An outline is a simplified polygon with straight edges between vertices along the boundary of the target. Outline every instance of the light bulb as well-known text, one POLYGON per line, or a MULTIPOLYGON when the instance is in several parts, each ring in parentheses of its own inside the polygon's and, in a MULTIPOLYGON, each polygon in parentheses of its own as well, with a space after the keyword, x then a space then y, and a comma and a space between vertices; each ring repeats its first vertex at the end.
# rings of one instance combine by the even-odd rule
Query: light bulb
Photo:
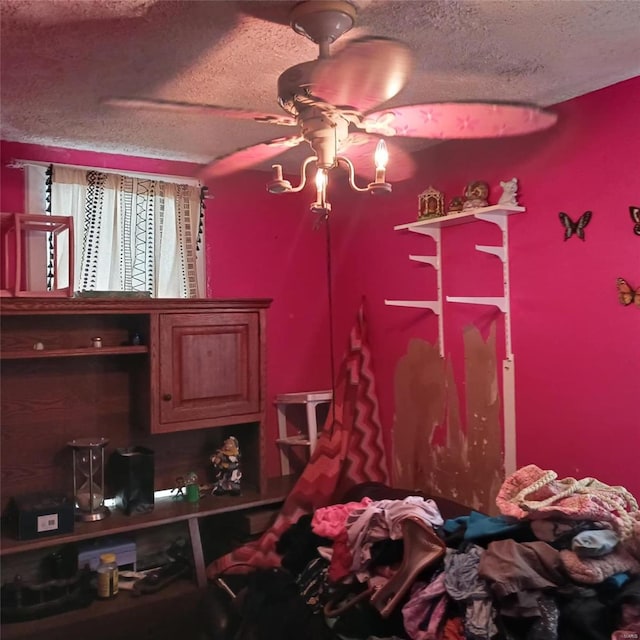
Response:
POLYGON ((315 178, 316 187, 319 194, 324 193, 328 182, 328 178, 327 173, 325 169, 320 169, 320 167, 317 171, 315 178))
POLYGON ((375 165, 377 171, 384 171, 386 168, 388 160, 388 152, 386 144, 384 140, 380 139, 377 145, 376 150, 374 156, 375 165))
POLYGON ((327 215, 331 209, 331 205, 326 200, 326 188, 328 181, 327 169, 318 168, 316 173, 315 180, 317 193, 316 198, 316 202, 312 203, 310 208, 314 213, 318 213, 323 215, 327 215))

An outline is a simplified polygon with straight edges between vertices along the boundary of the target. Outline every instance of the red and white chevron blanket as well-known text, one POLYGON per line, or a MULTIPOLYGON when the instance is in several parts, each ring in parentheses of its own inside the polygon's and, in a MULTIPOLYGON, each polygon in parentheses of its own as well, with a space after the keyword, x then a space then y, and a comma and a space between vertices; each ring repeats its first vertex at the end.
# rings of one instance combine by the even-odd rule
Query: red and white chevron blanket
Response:
POLYGON ((333 503, 334 497, 342 495, 350 487, 363 482, 379 482, 388 484, 389 476, 384 447, 370 351, 367 343, 364 308, 362 303, 357 314, 357 320, 350 333, 348 351, 341 365, 334 394, 334 400, 312 456, 283 505, 273 525, 257 541, 241 547, 214 561, 206 568, 209 580, 237 565, 239 570, 247 571, 246 564, 255 569, 280 566, 280 557, 275 550, 275 545, 283 533, 303 515, 312 513, 317 509, 333 503))

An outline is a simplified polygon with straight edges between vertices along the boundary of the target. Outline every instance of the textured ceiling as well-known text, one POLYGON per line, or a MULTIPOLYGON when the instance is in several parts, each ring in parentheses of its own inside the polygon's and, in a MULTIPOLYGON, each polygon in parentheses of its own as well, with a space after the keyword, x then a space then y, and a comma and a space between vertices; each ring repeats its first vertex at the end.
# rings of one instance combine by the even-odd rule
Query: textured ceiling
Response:
MULTIPOLYGON (((230 106, 282 115, 276 101, 276 78, 288 67, 317 57, 318 46, 289 28, 289 10, 297 3, 288 1, 156 0, 1 0, 1 136, 6 140, 206 163, 217 156, 283 135, 283 127, 210 115, 108 107, 100 101, 111 96, 147 97, 230 106)), ((351 39, 368 34, 401 39, 411 47, 415 60, 409 83, 387 106, 468 99, 529 101, 548 106, 640 74, 640 0, 358 0, 356 26, 336 43, 336 51, 351 39)), ((428 140, 403 140, 408 150, 429 144, 428 140)))

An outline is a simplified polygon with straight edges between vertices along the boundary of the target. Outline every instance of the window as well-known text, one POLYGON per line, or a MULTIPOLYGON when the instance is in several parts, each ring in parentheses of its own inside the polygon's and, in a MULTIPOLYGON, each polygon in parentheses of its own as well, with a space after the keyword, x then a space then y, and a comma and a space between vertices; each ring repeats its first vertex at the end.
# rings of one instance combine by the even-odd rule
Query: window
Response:
MULTIPOLYGON (((27 212, 44 211, 53 215, 71 215, 74 219, 74 250, 75 256, 74 291, 132 291, 147 292, 153 297, 196 297, 205 295, 205 263, 202 238, 202 190, 192 179, 190 184, 179 183, 163 176, 123 175, 105 171, 59 165, 27 165, 27 212)), ((67 259, 63 252, 58 256, 60 260, 67 259)))

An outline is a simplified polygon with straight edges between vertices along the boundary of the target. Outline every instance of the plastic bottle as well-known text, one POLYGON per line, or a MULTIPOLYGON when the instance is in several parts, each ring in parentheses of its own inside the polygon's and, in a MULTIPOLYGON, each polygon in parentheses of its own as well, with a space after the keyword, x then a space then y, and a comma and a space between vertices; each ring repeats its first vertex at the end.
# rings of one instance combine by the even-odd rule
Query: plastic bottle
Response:
POLYGON ((116 560, 116 555, 112 553, 100 554, 100 563, 97 568, 97 596, 102 599, 107 599, 115 597, 118 593, 118 566, 116 560))

